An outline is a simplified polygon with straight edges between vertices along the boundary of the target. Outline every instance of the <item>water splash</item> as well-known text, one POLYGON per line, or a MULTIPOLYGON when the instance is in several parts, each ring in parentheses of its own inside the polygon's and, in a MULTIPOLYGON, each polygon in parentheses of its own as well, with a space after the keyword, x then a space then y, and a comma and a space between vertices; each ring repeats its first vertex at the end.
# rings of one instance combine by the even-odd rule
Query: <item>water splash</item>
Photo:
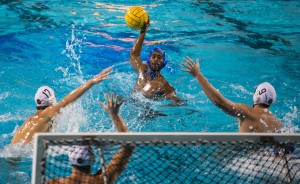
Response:
POLYGON ((296 132, 299 131, 299 127, 294 125, 292 122, 296 120, 298 117, 299 112, 298 111, 297 106, 291 106, 288 108, 292 111, 287 113, 286 113, 284 117, 283 116, 283 120, 284 126, 292 132, 296 132))
POLYGON ((231 84, 229 85, 233 90, 233 94, 234 94, 238 97, 247 98, 244 96, 248 95, 251 95, 251 92, 250 92, 241 85, 235 84, 231 84))
POLYGON ((32 157, 33 153, 33 146, 32 144, 28 144, 18 143, 20 144, 8 145, 0 150, 0 163, 3 171, 6 171, 2 173, 0 173, 0 183, 5 183, 9 184, 20 183, 28 184, 30 183, 31 175, 32 157))
POLYGON ((266 127, 268 127, 267 123, 261 118, 259 119, 262 124, 266 127))
POLYGON ((26 119, 27 118, 18 114, 13 114, 10 112, 0 115, 0 122, 16 121, 18 121, 26 119))
POLYGON ((10 144, 6 146, 1 150, 0 151, 0 158, 32 158, 33 152, 33 141, 29 143, 22 143, 10 144))
POLYGON ((0 94, 0 101, 6 99, 9 95, 11 93, 7 92, 4 92, 0 94))
MULTIPOLYGON (((72 27, 71 38, 66 41, 66 46, 65 50, 62 51, 62 54, 69 58, 71 62, 70 63, 73 70, 74 68, 75 73, 81 76, 83 76, 83 74, 81 68, 80 59, 80 55, 82 52, 82 47, 83 39, 85 39, 85 36, 82 36, 82 39, 79 39, 78 36, 75 35, 75 27, 73 24, 72 27)), ((69 68, 64 68, 61 66, 56 69, 57 70, 61 70, 64 74, 64 76, 66 76, 69 70, 69 68)))
POLYGON ((79 61, 80 59, 80 53, 82 53, 81 47, 82 41, 82 39, 80 39, 76 38, 74 31, 75 27, 74 25, 72 26, 71 39, 66 41, 66 49, 61 53, 64 54, 72 61, 73 60, 79 61), (78 54, 75 52, 79 52, 78 54))
POLYGON ((81 100, 78 100, 74 103, 70 104, 61 110, 58 116, 52 118, 52 125, 51 132, 61 133, 70 132, 80 132, 80 127, 83 126, 89 122, 88 118, 84 109, 81 103, 81 100))
MULTIPOLYGON (((75 89, 85 82, 83 73, 81 67, 80 58, 81 58, 83 39, 84 41, 85 37, 81 35, 76 35, 75 30, 75 25, 72 25, 72 29, 71 36, 66 42, 65 46, 67 47, 61 53, 70 59, 70 65, 65 67, 63 66, 56 67, 56 71, 62 71, 64 78, 56 80, 57 85, 66 85, 71 86, 75 89)), ((87 112, 89 109, 85 109, 81 103, 85 100, 82 98, 77 100, 73 103, 69 105, 62 109, 61 108, 60 114, 52 119, 52 127, 51 132, 80 132, 82 129, 86 130, 86 128, 81 128, 85 125, 89 123, 88 118, 87 112)))

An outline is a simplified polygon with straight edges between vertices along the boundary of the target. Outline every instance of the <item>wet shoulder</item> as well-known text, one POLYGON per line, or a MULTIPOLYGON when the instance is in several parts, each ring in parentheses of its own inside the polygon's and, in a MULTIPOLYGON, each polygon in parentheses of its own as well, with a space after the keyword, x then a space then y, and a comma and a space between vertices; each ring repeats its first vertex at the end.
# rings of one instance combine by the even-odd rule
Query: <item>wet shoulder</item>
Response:
POLYGON ((258 124, 261 131, 262 132, 275 132, 277 130, 281 129, 283 127, 281 122, 275 115, 270 112, 263 112, 265 113, 261 113, 261 114, 257 119, 258 124))
POLYGON ((166 85, 170 85, 171 86, 170 82, 169 84, 169 81, 166 80, 164 76, 160 74, 158 78, 157 77, 157 81, 158 81, 163 84, 166 85))
POLYGON ((143 63, 139 66, 138 73, 139 73, 145 74, 145 70, 146 72, 149 68, 148 65, 147 65, 143 63))

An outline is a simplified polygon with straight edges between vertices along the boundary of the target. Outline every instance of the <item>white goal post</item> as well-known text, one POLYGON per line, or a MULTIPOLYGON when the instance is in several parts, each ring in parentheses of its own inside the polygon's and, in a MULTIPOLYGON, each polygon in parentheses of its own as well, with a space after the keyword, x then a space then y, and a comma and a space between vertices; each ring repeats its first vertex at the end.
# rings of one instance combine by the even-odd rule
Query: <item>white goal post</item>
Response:
POLYGON ((141 183, 226 183, 268 183, 272 182, 285 183, 296 183, 300 181, 300 154, 299 150, 300 142, 300 134, 253 133, 189 133, 175 132, 170 133, 152 132, 134 133, 36 133, 35 138, 32 172, 32 183, 37 184, 44 183, 52 179, 59 177, 67 177, 71 172, 71 165, 67 159, 69 148, 74 145, 90 145, 94 150, 101 149, 101 152, 96 153, 96 161, 93 167, 94 173, 110 162, 114 154, 124 145, 130 145, 136 147, 126 168, 115 183, 126 183, 130 182, 141 183))

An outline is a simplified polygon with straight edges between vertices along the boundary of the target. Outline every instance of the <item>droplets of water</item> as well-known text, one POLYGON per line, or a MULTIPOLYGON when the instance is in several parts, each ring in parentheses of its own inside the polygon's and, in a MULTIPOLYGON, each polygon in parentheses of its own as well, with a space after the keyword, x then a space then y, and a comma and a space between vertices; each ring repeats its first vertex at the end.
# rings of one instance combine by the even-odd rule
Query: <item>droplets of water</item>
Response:
POLYGON ((233 90, 233 92, 236 96, 240 97, 245 98, 246 95, 244 94, 249 94, 251 93, 242 86, 243 85, 234 84, 230 84, 230 86, 233 90))
POLYGON ((265 127, 268 127, 267 123, 261 118, 259 119, 261 123, 265 125, 265 127))
POLYGON ((61 67, 56 68, 55 71, 59 71, 59 70, 63 73, 63 77, 66 77, 69 71, 69 68, 65 68, 60 66, 61 67))
POLYGON ((72 29, 72 31, 71 40, 67 40, 66 43, 66 48, 63 52, 63 54, 64 54, 69 58, 71 59, 69 60, 73 60, 73 59, 78 61, 80 58, 80 53, 82 53, 81 49, 82 39, 80 39, 76 38, 74 33, 74 29, 72 29), (79 53, 78 55, 76 52, 77 50, 79 53))
POLYGON ((267 108, 266 107, 263 111, 266 113, 272 114, 272 112, 267 108))
MULTIPOLYGON (((73 24, 72 34, 71 35, 71 39, 68 39, 66 42, 66 46, 65 50, 62 51, 62 54, 69 58, 71 62, 70 64, 75 71, 75 72, 81 76, 83 75, 81 70, 80 57, 82 50, 81 50, 84 37, 81 39, 78 38, 78 36, 75 36, 75 31, 74 33, 75 27, 73 24)), ((61 66, 56 69, 56 70, 60 70, 63 72, 64 76, 67 76, 69 69, 68 67, 64 68, 61 66)))
POLYGON ((9 92, 2 92, 4 93, 0 93, 0 101, 7 98, 9 96, 9 92))
POLYGON ((294 123, 293 123, 298 117, 299 112, 298 111, 297 106, 291 106, 289 107, 291 111, 291 112, 286 113, 284 117, 283 118, 284 127, 285 127, 291 131, 292 132, 294 132, 299 131, 299 127, 294 125, 294 123))
POLYGON ((12 117, 10 112, 0 115, 0 120, 1 122, 10 121, 12 117))
POLYGON ((298 118, 298 111, 297 106, 291 106, 289 107, 291 111, 292 112, 288 112, 283 119, 284 121, 291 122, 297 118, 298 118))
MULTIPOLYGON (((60 111, 59 115, 52 118, 52 127, 51 132, 58 132, 62 133, 69 132, 80 132, 80 128, 86 126, 89 121, 86 115, 86 112, 81 103, 80 100, 79 100, 74 103, 70 104, 64 108, 60 110, 60 111)), ((82 128, 86 130, 88 128, 82 128)))
POLYGON ((20 121, 22 120, 23 122, 26 117, 23 115, 22 117, 21 115, 9 112, 1 115, 0 116, 0 122, 16 121, 20 121))
POLYGON ((20 142, 15 144, 9 144, 6 146, 1 150, 0 151, 0 157, 2 158, 17 157, 28 158, 32 158, 33 152, 33 141, 32 141, 28 143, 24 143, 20 142))

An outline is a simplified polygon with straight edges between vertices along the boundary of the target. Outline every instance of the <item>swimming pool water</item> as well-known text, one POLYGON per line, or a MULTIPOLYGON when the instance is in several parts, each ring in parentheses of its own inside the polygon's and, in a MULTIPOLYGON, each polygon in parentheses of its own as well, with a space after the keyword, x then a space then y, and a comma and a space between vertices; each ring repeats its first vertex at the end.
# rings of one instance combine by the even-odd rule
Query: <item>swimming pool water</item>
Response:
POLYGON ((1 172, 1 183, 9 183, 30 182, 31 158, 31 146, 8 146, 17 126, 20 126, 27 117, 35 112, 34 94, 40 85, 49 85, 56 91, 58 100, 108 66, 113 66, 114 72, 109 80, 95 86, 79 100, 66 108, 55 120, 56 125, 52 132, 100 132, 115 131, 107 115, 97 102, 104 101, 104 92, 114 92, 127 100, 120 112, 132 132, 237 132, 237 120, 226 115, 209 101, 195 80, 188 74, 181 71, 181 63, 184 57, 199 58, 202 72, 211 83, 227 98, 233 101, 252 105, 252 97, 255 86, 265 81, 270 82, 277 91, 277 102, 271 106, 271 111, 279 117, 287 128, 298 133, 299 119, 300 39, 300 2, 296 0, 286 1, 282 0, 270 1, 266 0, 252 1, 202 1, 198 0, 172 1, 80 1, 24 1, 16 0, 0 2, 0 77, 0 158, 2 165, 6 165, 10 172, 1 172), (169 101, 152 101, 131 92, 136 80, 137 75, 131 66, 129 60, 129 53, 138 32, 129 28, 125 23, 124 16, 130 6, 142 5, 150 15, 151 25, 146 37, 142 53, 144 60, 152 48, 158 46, 165 50, 169 61, 162 73, 174 87, 179 97, 188 101, 186 107, 161 107, 169 101), (22 157, 25 161, 11 161, 7 157, 22 157), (16 166, 11 168, 11 163, 16 166))

